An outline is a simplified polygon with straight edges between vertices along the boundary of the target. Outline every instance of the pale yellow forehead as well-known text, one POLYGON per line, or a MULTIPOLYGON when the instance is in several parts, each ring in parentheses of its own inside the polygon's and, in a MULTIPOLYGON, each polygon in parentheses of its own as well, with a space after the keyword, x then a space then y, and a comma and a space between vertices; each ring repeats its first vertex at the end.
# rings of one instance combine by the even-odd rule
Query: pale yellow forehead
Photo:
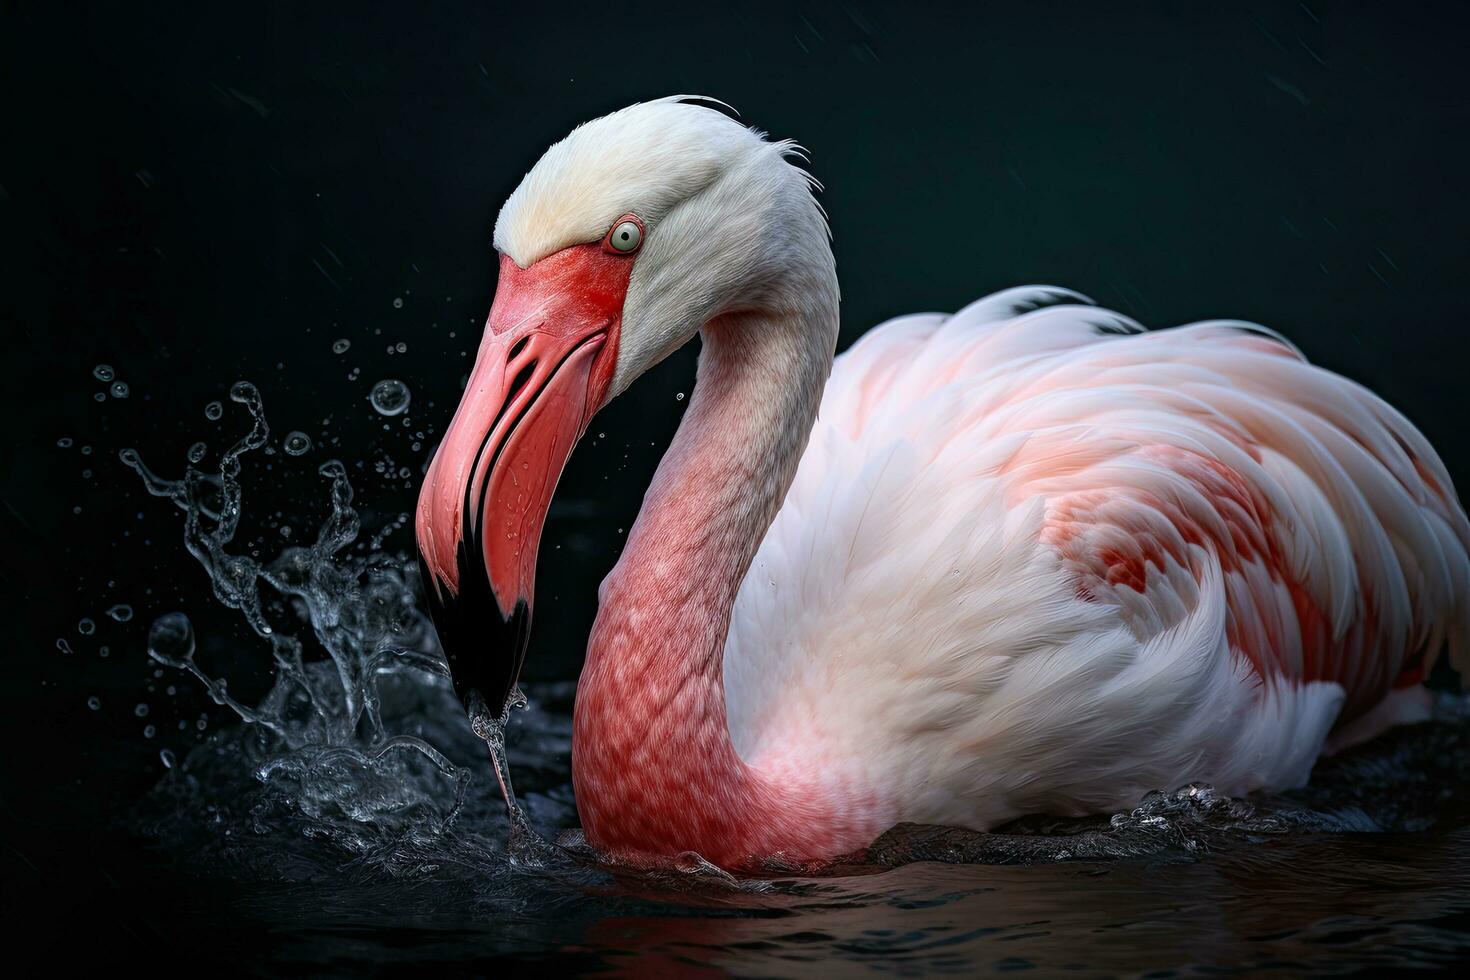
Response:
POLYGON ((705 107, 668 99, 637 104, 584 124, 547 150, 504 204, 495 226, 494 246, 524 267, 567 246, 600 240, 614 221, 625 213, 634 212, 650 227, 679 202, 699 192, 737 157, 763 146, 761 137, 718 111, 705 107))

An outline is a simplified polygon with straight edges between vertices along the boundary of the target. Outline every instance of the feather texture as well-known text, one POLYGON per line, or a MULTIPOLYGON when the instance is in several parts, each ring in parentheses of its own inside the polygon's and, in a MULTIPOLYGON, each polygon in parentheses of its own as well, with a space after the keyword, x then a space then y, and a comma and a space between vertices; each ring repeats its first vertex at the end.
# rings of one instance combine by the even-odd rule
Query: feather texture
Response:
POLYGON ((1399 684, 1415 683, 1444 642, 1462 659, 1470 626, 1470 530, 1437 454, 1401 415, 1364 388, 1312 365, 1272 332, 1247 324, 1217 321, 1151 333, 1060 288, 1028 287, 989 296, 956 314, 903 317, 872 330, 837 361, 797 475, 737 594, 723 665, 731 738, 744 761, 775 779, 810 780, 812 760, 856 783, 886 786, 903 819, 981 827, 1030 811, 1082 813, 1129 805, 1144 791, 1202 778, 1232 793, 1302 784, 1333 728, 1369 712, 1399 684))

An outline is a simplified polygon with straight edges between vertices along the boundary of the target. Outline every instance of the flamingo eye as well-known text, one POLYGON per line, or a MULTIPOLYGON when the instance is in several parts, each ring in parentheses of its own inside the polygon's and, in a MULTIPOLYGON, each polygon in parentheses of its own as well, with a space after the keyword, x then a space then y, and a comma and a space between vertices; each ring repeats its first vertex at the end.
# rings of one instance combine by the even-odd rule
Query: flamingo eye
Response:
POLYGON ((630 216, 619 220, 609 232, 606 241, 607 247, 614 251, 622 253, 631 253, 637 250, 641 244, 643 232, 640 222, 630 216))

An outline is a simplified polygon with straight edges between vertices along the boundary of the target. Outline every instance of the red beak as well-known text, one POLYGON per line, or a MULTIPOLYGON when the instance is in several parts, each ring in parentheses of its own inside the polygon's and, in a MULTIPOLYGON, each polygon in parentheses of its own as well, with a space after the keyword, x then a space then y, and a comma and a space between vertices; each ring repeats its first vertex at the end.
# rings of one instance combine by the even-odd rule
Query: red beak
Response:
POLYGON ((454 417, 430 465, 418 499, 416 528, 421 568, 433 620, 459 696, 469 708, 477 696, 500 718, 520 672, 529 635, 538 544, 555 486, 570 453, 604 399, 614 374, 622 313, 632 266, 630 256, 610 253, 597 243, 569 247, 522 269, 508 257, 502 257, 499 283, 472 375, 454 417))

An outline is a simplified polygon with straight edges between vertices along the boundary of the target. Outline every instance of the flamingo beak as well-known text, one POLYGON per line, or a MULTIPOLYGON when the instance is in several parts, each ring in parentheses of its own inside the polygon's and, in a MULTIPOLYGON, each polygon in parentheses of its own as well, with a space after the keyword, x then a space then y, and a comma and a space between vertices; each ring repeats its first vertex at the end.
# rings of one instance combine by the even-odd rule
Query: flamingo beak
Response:
POLYGON ((479 699, 498 718, 503 716, 521 669, 529 636, 538 545, 554 489, 568 456, 604 400, 614 374, 623 306, 632 265, 629 258, 590 244, 570 247, 522 268, 508 257, 502 257, 499 283, 472 374, 455 415, 427 471, 417 504, 416 531, 421 571, 433 621, 458 694, 468 709, 479 699))

